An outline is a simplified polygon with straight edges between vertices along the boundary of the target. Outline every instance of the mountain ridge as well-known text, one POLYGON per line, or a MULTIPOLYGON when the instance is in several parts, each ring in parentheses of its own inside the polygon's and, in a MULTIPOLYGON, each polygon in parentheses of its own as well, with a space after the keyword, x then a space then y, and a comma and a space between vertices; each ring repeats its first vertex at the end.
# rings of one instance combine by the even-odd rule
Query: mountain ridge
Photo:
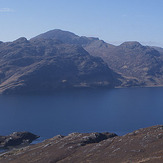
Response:
POLYGON ((0 93, 5 94, 45 92, 52 92, 58 89, 70 88, 79 87, 113 87, 120 82, 117 78, 115 73, 105 64, 101 58, 92 56, 79 45, 66 44, 59 40, 53 39, 48 39, 28 40, 22 37, 12 42, 9 42, 0 44, 0 93))
POLYGON ((101 57, 108 65, 109 67, 126 79, 121 81, 123 82, 122 86, 124 87, 133 86, 158 86, 163 85, 163 60, 162 49, 157 47, 145 46, 141 45, 139 42, 135 41, 129 41, 125 42, 120 45, 116 46, 111 44, 109 44, 98 38, 89 37, 81 36, 81 37, 71 33, 71 38, 69 38, 69 33, 67 36, 67 31, 62 31, 61 29, 59 33, 55 30, 51 30, 53 31, 49 31, 54 34, 52 35, 45 35, 48 33, 44 33, 40 35, 33 38, 31 39, 45 38, 52 39, 56 38, 61 40, 62 42, 70 44, 74 44, 74 43, 81 46, 88 52, 93 56, 101 57), (57 37, 53 36, 57 35, 57 37), (61 35, 59 34, 62 33, 61 35))
POLYGON ((12 42, 0 42, 0 94, 47 92, 52 92, 58 89, 91 87, 91 88, 104 87, 135 87, 133 86, 142 87, 163 86, 163 57, 162 48, 156 47, 144 46, 136 41, 131 41, 125 42, 118 46, 107 43, 95 37, 78 36, 74 33, 57 29, 46 32, 28 40, 24 36, 12 42))

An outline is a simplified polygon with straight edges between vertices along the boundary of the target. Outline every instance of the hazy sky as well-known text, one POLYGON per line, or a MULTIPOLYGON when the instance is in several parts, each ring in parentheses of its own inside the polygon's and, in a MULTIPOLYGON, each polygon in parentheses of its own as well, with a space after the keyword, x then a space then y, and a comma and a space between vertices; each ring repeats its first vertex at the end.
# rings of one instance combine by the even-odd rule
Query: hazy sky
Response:
POLYGON ((65 30, 70 31, 78 35, 93 36, 98 37, 110 43, 118 43, 126 41, 139 41, 145 44, 151 44, 163 47, 163 0, 0 0, 0 40, 5 41, 11 41, 23 36, 29 39, 41 33, 54 29, 61 29, 65 30))

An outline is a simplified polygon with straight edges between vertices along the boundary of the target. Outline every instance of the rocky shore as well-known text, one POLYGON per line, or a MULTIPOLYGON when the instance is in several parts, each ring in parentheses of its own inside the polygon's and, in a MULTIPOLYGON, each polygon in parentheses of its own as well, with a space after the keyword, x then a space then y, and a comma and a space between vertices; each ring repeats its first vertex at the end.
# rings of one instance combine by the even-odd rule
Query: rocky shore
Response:
POLYGON ((0 136, 0 148, 3 149, 8 149, 18 146, 22 146, 30 144, 30 143, 40 137, 29 132, 15 132, 7 136, 0 136))
POLYGON ((113 133, 73 133, 66 136, 59 135, 52 138, 44 141, 40 143, 17 149, 4 153, 0 155, 0 162, 3 163, 64 163, 120 163, 131 163, 129 162, 136 163, 148 163, 146 162, 155 163, 163 163, 163 125, 159 125, 151 127, 137 130, 131 133, 129 133, 123 136, 118 136, 113 133))

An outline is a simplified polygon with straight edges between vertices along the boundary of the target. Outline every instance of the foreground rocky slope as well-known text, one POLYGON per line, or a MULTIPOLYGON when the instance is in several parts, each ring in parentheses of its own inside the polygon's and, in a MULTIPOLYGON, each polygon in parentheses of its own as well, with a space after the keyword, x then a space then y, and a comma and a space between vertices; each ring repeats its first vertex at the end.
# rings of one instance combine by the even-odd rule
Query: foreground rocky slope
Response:
POLYGON ((77 163, 109 163, 107 162, 116 163, 144 163, 148 162, 153 163, 163 163, 163 126, 155 126, 143 129, 140 129, 128 134, 121 136, 117 136, 116 134, 106 133, 92 133, 88 134, 74 133, 70 134, 67 136, 63 136, 59 135, 51 139, 45 141, 41 143, 23 148, 11 151, 4 154, 1 154, 0 159, 0 163, 40 163, 77 163))
POLYGON ((110 69, 104 62, 101 58, 92 56, 79 45, 66 44, 54 39, 53 40, 49 39, 30 40, 30 41, 25 38, 21 38, 13 42, 1 43, 0 46, 0 94, 6 94, 29 93, 53 92, 57 89, 69 88, 80 87, 114 87, 120 84, 119 80, 117 78, 117 74, 110 69))
POLYGON ((122 86, 163 86, 163 52, 162 48, 145 46, 142 45, 138 42, 125 42, 119 46, 115 46, 93 37, 80 37, 70 32, 59 30, 53 30, 48 32, 47 32, 36 37, 31 40, 33 40, 42 39, 40 38, 52 39, 56 39, 60 40, 65 43, 72 44, 80 45, 93 56, 97 56, 102 58, 108 65, 108 66, 116 72, 121 74, 124 77, 122 86))

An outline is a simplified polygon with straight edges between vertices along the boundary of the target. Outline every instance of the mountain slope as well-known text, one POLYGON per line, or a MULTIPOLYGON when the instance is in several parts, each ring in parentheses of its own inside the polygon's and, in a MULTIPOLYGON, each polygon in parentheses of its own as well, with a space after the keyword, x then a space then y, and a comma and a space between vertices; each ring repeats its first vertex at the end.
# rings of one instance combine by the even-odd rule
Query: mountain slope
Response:
POLYGON ((105 64, 101 58, 92 56, 80 46, 76 45, 69 44, 65 44, 60 41, 53 39, 43 39, 31 40, 29 41, 25 38, 21 38, 13 42, 1 43, 0 46, 0 94, 25 93, 52 92, 57 89, 79 87, 97 87, 102 86, 113 87, 119 83, 116 76, 117 74, 108 68, 107 64, 105 64))
POLYGON ((155 49, 158 51, 159 51, 159 52, 162 56, 163 58, 163 48, 154 46, 151 47, 155 49))
POLYGON ((107 62, 109 66, 110 67, 115 71, 121 74, 125 77, 130 78, 134 78, 138 81, 144 85, 148 86, 157 85, 163 85, 163 61, 159 52, 153 48, 146 46, 142 46, 140 43, 136 42, 126 42, 118 46, 105 46, 105 43, 100 46, 97 46, 97 43, 93 43, 86 46, 85 47, 86 50, 91 54, 95 56, 100 56, 104 59, 103 60, 107 62))
POLYGON ((80 37, 72 33, 66 31, 58 30, 53 30, 46 33, 40 35, 32 39, 32 40, 36 40, 40 38, 56 39, 60 40, 65 43, 72 44, 80 45, 93 56, 97 56, 102 58, 108 65, 108 66, 116 72, 121 74, 124 78, 122 81, 123 81, 123 86, 136 86, 134 85, 143 86, 158 86, 163 85, 163 64, 162 49, 160 48, 155 48, 147 46, 144 46, 137 42, 125 42, 119 46, 115 46, 107 43, 97 38, 89 37, 80 37))

